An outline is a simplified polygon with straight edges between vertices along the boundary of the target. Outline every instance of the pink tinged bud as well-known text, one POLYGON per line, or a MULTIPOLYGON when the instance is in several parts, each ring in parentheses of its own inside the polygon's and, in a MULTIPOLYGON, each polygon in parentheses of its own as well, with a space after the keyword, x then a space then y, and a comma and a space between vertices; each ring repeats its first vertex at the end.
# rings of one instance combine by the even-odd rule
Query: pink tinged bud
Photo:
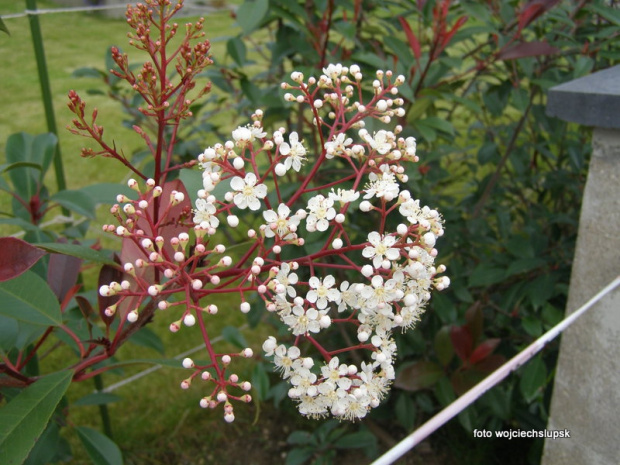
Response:
POLYGON ((253 355, 253 350, 250 348, 246 348, 241 351, 241 355, 245 358, 251 358, 253 355))
POLYGON ((256 235, 256 231, 253 229, 249 229, 247 234, 249 238, 254 238, 256 235))
POLYGON ((259 274, 261 271, 261 267, 258 265, 253 265, 251 268, 251 272, 255 275, 259 274))
POLYGON ((139 187, 138 183, 135 179, 131 178, 133 179, 129 179, 127 183, 128 187, 138 192, 139 192, 139 187))
POLYGON ((240 380, 239 379, 238 375, 234 374, 231 374, 229 378, 229 381, 232 383, 236 383, 240 380))
POLYGON ((116 307, 115 305, 113 306, 107 307, 104 312, 107 317, 113 317, 116 311, 116 307))
POLYGON ((116 229, 116 234, 119 236, 124 236, 128 234, 129 234, 127 230, 124 226, 118 226, 116 229))
POLYGON ((174 275, 174 270, 168 268, 164 270, 164 276, 169 279, 171 279, 174 275))
POLYGON ((152 194, 154 198, 158 197, 162 194, 163 190, 160 186, 155 186, 153 190, 153 194, 152 194))
POLYGON ((374 274, 374 270, 372 266, 367 264, 362 267, 361 272, 363 276, 368 277, 372 276, 374 274))
POLYGON ((367 341, 369 337, 369 335, 367 332, 363 331, 360 331, 357 336, 359 341, 362 342, 362 343, 367 341))
POLYGON ((149 295, 153 296, 157 296, 160 292, 161 290, 161 286, 157 285, 151 285, 150 287, 149 285, 148 291, 149 295))
POLYGON ((228 423, 232 423, 235 419, 235 418, 234 414, 230 413, 224 415, 224 420, 228 423))
POLYGON ((204 245, 202 244, 197 244, 194 250, 194 252, 196 255, 200 255, 205 253, 206 249, 204 245))
POLYGON ((219 284, 221 280, 219 276, 215 275, 214 275, 210 277, 210 283, 214 285, 218 285, 219 284))
POLYGON ((342 248, 343 247, 343 243, 342 239, 338 238, 337 238, 332 241, 332 248, 337 250, 342 248))
POLYGON ((167 301, 162 301, 158 302, 158 308, 161 310, 165 310, 167 309, 169 305, 167 301))
POLYGON ((206 310, 209 314, 214 315, 218 313, 218 308, 216 305, 212 304, 211 304, 206 307, 206 310))
POLYGON ((147 238, 146 238, 141 241, 141 243, 142 247, 147 250, 154 250, 153 248, 153 244, 151 240, 147 238))
POLYGON ((196 320, 193 314, 188 314, 184 316, 183 321, 184 325, 189 327, 194 326, 196 322, 196 320))
POLYGON ((155 180, 150 178, 148 179, 147 179, 145 183, 146 183, 147 188, 152 189, 154 186, 155 188, 155 180))
POLYGON ((192 359, 190 358, 184 358, 182 362, 182 366, 187 369, 193 368, 194 367, 194 363, 192 359))
POLYGON ((129 281, 125 280, 124 279, 121 283, 121 288, 124 290, 128 290, 130 288, 130 284, 129 281))
POLYGON ((186 379, 181 382, 181 388, 185 390, 189 388, 191 384, 191 380, 190 379, 186 379))
POLYGON ((273 303, 271 302, 266 305, 266 307, 267 311, 272 312, 274 312, 276 309, 276 305, 273 303))
POLYGON ((252 386, 250 382, 246 381, 245 381, 241 383, 240 388, 244 391, 248 392, 251 390, 252 386))
POLYGON ((185 259, 185 257, 184 253, 179 251, 174 254, 174 260, 179 263, 183 262, 185 259))
POLYGON ((277 163, 279 164, 276 164, 274 171, 277 176, 283 176, 285 175, 287 170, 286 169, 285 165, 281 163, 277 163))
POLYGON ((282 249, 281 250, 281 246, 277 245, 275 245, 272 250, 276 254, 280 254, 282 249))
POLYGON ((143 210, 147 208, 148 208, 148 202, 145 200, 141 200, 138 204, 139 208, 141 208, 143 210))
POLYGON ((200 407, 205 408, 209 407, 209 398, 205 397, 200 400, 200 407))
POLYGON ((220 391, 217 395, 217 399, 219 402, 223 402, 227 401, 228 397, 226 393, 222 391, 220 391))
POLYGON ((267 291, 267 287, 264 285, 259 285, 257 289, 258 293, 261 294, 265 294, 267 291))
POLYGON ((250 311, 251 307, 249 303, 247 302, 242 302, 240 305, 240 309, 242 313, 247 313, 250 311))
POLYGON ((223 266, 230 266, 232 263, 232 258, 228 256, 224 256, 220 261, 220 264, 223 266))
POLYGON ((241 398, 240 399, 244 402, 249 403, 253 400, 252 399, 251 395, 248 394, 241 396, 241 398))
POLYGON ((221 360, 224 365, 226 365, 230 364, 231 360, 231 357, 228 355, 223 355, 221 359, 221 360))
POLYGON ((99 290, 99 294, 104 297, 114 295, 113 292, 108 285, 102 285, 99 290))
POLYGON ((156 252, 151 252, 149 255, 149 260, 152 262, 157 262, 162 260, 160 254, 159 254, 156 252))
POLYGON ((129 263, 127 263, 124 265, 124 269, 126 273, 132 274, 135 272, 135 268, 134 268, 133 264, 129 263))
POLYGON ((362 212, 368 212, 372 209, 372 205, 369 201, 365 200, 360 203, 359 207, 362 212))
POLYGON ((203 286, 203 282, 201 281, 202 280, 196 279, 192 281, 192 287, 195 291, 196 290, 202 289, 203 286))
POLYGON ((180 322, 174 322, 170 324, 169 329, 171 332, 175 333, 179 331, 180 327, 180 322))
POLYGON ((402 325, 403 319, 401 315, 396 315, 393 320, 395 325, 399 326, 402 325))
POLYGON ((201 377, 204 381, 208 381, 211 377, 211 376, 210 372, 206 371, 203 371, 201 375, 201 377))

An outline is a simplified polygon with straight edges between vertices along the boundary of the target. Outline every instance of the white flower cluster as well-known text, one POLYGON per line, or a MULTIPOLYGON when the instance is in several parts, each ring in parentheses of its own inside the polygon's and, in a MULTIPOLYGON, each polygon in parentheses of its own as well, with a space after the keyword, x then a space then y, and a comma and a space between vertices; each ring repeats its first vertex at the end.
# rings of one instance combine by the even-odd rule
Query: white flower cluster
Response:
MULTIPOLYGON (((441 291, 449 285, 449 278, 436 276, 445 271, 444 265, 435 265, 437 239, 444 234, 442 218, 436 210, 422 205, 400 186, 408 180, 402 161, 417 161, 415 138, 400 136, 401 126, 369 132, 365 124, 370 117, 386 123, 405 114, 396 88, 404 82, 403 77, 392 78, 392 72, 377 71, 368 103, 354 101, 362 92, 362 74, 358 66, 328 65, 318 79, 295 72, 290 75, 295 84, 282 87, 298 94, 286 93, 285 100, 309 104, 320 142, 317 153, 312 153, 298 133, 277 129, 269 138, 262 126, 262 111, 256 110, 252 124, 234 129, 231 140, 209 147, 198 158, 203 180, 193 214, 195 245, 189 246, 190 236, 184 232, 164 245, 164 239, 136 229, 140 216, 148 219, 147 200, 133 201, 125 213, 135 218, 132 229, 106 227, 120 236, 136 235, 136 245, 144 257, 136 261, 136 267, 159 267, 165 279, 160 283, 148 283, 137 274, 132 275, 163 310, 173 307, 185 308, 182 317, 170 326, 174 332, 218 311, 217 305, 200 303, 215 293, 229 292, 242 295, 240 310, 246 314, 252 308, 243 295, 256 290, 270 312, 276 313, 295 339, 295 344, 287 347, 271 336, 262 346, 284 378, 290 382, 289 396, 297 401, 300 413, 311 416, 331 415, 344 419, 362 418, 384 398, 395 375, 394 365, 397 349, 391 332, 411 329, 421 317, 433 287, 441 291), (213 235, 225 224, 237 229, 243 222, 251 247, 236 263, 230 256, 217 257, 227 249, 223 244, 209 245, 213 235), (355 331, 357 340, 353 346, 327 350, 316 338, 335 324, 343 324, 346 331, 355 331), (322 363, 302 355, 298 346, 304 340, 322 357, 322 363), (359 366, 343 362, 353 350, 370 354, 359 366), (317 174, 331 169, 343 179, 323 181, 317 174), (283 193, 288 182, 298 182, 298 188, 287 198, 283 193), (325 243, 317 249, 303 247, 310 238, 325 243), (369 219, 352 218, 356 209, 369 219), (261 223, 256 232, 250 225, 255 221, 261 223), (398 223, 394 231, 385 225, 398 223), (183 296, 172 300, 175 291, 183 296), (371 229, 360 232, 364 224, 371 229)), ((237 382, 219 380, 219 390, 205 402, 209 407, 229 398, 225 386, 239 387, 237 382)), ((129 283, 113 284, 101 288, 102 295, 133 295, 129 283)), ((166 211, 184 201, 180 192, 173 191, 166 211)), ((150 186, 154 193, 161 196, 162 188, 150 186)), ((136 322, 137 310, 126 318, 136 322)), ((232 407, 226 413, 232 419, 232 407)))

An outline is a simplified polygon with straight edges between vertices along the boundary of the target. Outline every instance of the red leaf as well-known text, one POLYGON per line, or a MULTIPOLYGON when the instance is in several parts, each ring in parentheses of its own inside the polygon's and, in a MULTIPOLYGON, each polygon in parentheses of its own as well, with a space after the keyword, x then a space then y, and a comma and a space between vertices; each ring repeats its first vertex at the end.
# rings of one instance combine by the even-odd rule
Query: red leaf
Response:
MULTIPOLYGON (((77 281, 79 274, 82 260, 74 256, 52 253, 50 257, 47 276, 47 281, 50 287, 58 298, 61 303, 64 299, 69 290, 77 281)), ((66 242, 66 240, 60 242, 66 242)))
POLYGON ((454 35, 467 21, 468 20, 468 16, 461 16, 456 22, 448 33, 443 36, 442 41, 442 49, 446 47, 447 46, 454 35))
POLYGON ((394 386, 407 391, 415 391, 427 388, 436 383, 444 374, 442 368, 434 362, 426 361, 419 361, 404 367, 398 374, 395 379, 394 386))
MULTIPOLYGON (((166 182, 162 187, 163 191, 160 197, 159 211, 163 212, 167 210, 166 221, 154 232, 149 221, 143 217, 138 219, 136 225, 145 232, 145 236, 153 240, 157 236, 163 237, 164 241, 163 254, 171 260, 176 250, 170 245, 170 239, 187 230, 179 225, 177 221, 191 213, 191 206, 190 197, 181 181, 177 180, 166 182), (183 202, 168 209, 170 202, 170 196, 173 190, 183 193, 185 198, 183 202)), ((121 252, 121 263, 134 262, 138 259, 148 260, 148 255, 140 245, 131 239, 124 239, 121 252)), ((142 295, 126 298, 119 305, 117 310, 123 318, 129 312, 139 307, 146 296, 142 295)), ((151 283, 155 281, 154 267, 146 267, 141 269, 136 269, 137 276, 151 283)), ((130 289, 138 292, 136 281, 130 276, 124 276, 131 284, 130 289)), ((154 218, 154 203, 151 199, 147 211, 149 217, 154 218)))
POLYGON ((472 353, 469 358, 470 363, 474 364, 483 360, 487 358, 495 349, 501 340, 498 337, 493 339, 489 339, 483 342, 476 347, 472 353))
POLYGON ((456 353, 459 358, 464 362, 468 360, 470 355, 472 351, 473 344, 470 329, 466 326, 453 326, 450 331, 450 337, 456 353))
POLYGON ((532 0, 527 4, 519 14, 518 21, 518 30, 520 31, 526 27, 534 21, 534 20, 553 7, 560 0, 532 0))
POLYGON ((410 46, 414 54, 415 58, 419 61, 421 57, 421 53, 420 44, 417 38, 413 32, 410 26, 407 22, 403 17, 399 17, 399 20, 408 40, 410 46))
POLYGON ((560 50, 546 42, 540 41, 532 41, 530 42, 524 42, 520 43, 501 51, 499 54, 498 59, 503 60, 508 60, 534 56, 550 55, 555 54, 560 52, 560 50))
POLYGON ((13 237, 2 237, 0 240, 0 282, 12 279, 20 275, 32 267, 46 252, 20 239, 13 237))
POLYGON ((506 361, 505 357, 501 355, 497 354, 492 354, 476 364, 474 367, 476 370, 482 373, 491 373, 496 370, 503 365, 506 361))

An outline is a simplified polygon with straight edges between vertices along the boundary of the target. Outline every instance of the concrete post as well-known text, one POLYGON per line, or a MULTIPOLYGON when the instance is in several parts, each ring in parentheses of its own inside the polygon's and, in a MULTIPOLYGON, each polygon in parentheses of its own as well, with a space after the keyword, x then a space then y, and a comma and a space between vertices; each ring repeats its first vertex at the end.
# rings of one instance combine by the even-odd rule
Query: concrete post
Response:
MULTIPOLYGON (((567 330, 562 337, 550 413, 548 429, 570 430, 570 439, 546 439, 541 465, 608 465, 620 461, 620 338, 620 291, 616 289, 567 330)), ((582 305, 620 273, 620 65, 552 88, 548 94, 547 114, 568 121, 594 127, 592 139, 593 150, 583 200, 567 306, 567 315, 582 305)))

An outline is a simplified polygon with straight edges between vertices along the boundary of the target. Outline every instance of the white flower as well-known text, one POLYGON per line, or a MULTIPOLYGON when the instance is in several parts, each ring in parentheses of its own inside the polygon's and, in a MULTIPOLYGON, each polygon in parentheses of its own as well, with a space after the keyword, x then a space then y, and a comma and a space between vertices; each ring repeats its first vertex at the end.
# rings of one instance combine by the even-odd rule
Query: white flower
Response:
POLYGON ((277 212, 270 210, 263 212, 263 217, 267 223, 267 227, 265 230, 265 237, 273 237, 277 234, 281 239, 288 239, 292 232, 294 232, 299 224, 300 220, 298 217, 294 215, 289 218, 290 208, 285 204, 281 203, 278 207, 277 212))
POLYGON ((390 201, 397 197, 399 193, 399 187, 394 174, 390 172, 388 166, 382 164, 380 168, 382 172, 379 174, 373 172, 369 174, 369 178, 370 182, 365 187, 366 194, 363 199, 368 199, 376 196, 379 198, 383 197, 385 200, 390 201))
POLYGON ((282 320, 291 330, 293 335, 302 335, 308 333, 308 332, 317 333, 321 330, 320 318, 325 314, 312 307, 306 310, 300 306, 294 306, 290 314, 282 318, 282 320))
POLYGON ((384 259, 395 261, 400 257, 400 252, 398 248, 391 247, 396 243, 396 236, 387 235, 382 237, 378 232, 372 231, 368 236, 368 242, 371 244, 362 250, 362 255, 367 258, 372 258, 374 268, 380 268, 384 259))
POLYGON ((206 229, 210 227, 213 228, 217 228, 219 225, 219 220, 215 215, 216 211, 216 207, 212 204, 203 199, 196 199, 196 207, 195 214, 193 220, 195 224, 199 224, 202 228, 206 229))
POLYGON ((296 172, 300 171, 303 162, 305 161, 306 149, 299 140, 297 132, 292 132, 289 136, 289 143, 283 142, 279 145, 279 151, 281 155, 288 156, 284 161, 284 165, 287 171, 292 167, 296 172))
POLYGON ((326 152, 326 158, 332 158, 337 155, 345 153, 346 147, 352 143, 352 139, 346 137, 346 134, 342 133, 337 134, 339 135, 334 136, 333 140, 329 141, 324 144, 324 148, 326 152))
POLYGON ((300 351, 298 347, 292 346, 287 349, 284 345, 279 345, 274 352, 274 364, 277 370, 282 372, 282 378, 288 378, 291 374, 291 372, 296 366, 301 365, 301 360, 299 360, 300 355, 300 351))
POLYGON ((249 145, 258 138, 263 138, 266 134, 261 127, 249 125, 243 127, 241 126, 236 129, 232 131, 232 136, 237 146, 243 148, 249 145))
POLYGON ((385 308, 387 303, 397 300, 402 295, 402 291, 397 290, 396 287, 397 282, 391 278, 384 283, 383 277, 379 275, 374 275, 371 281, 371 285, 364 286, 360 296, 365 299, 364 308, 372 310, 385 308))
POLYGON ((251 172, 246 174, 244 179, 238 176, 233 177, 230 182, 231 188, 237 192, 234 196, 234 202, 239 208, 243 209, 248 208, 254 211, 260 209, 260 201, 257 199, 263 199, 267 194, 267 187, 263 184, 257 184, 257 176, 251 172))
POLYGON ((317 309, 326 309, 328 302, 339 302, 340 298, 340 292, 338 289, 332 288, 335 283, 335 279, 332 275, 328 275, 322 280, 313 275, 309 280, 309 284, 311 288, 308 292, 306 298, 310 303, 316 304, 317 309))
POLYGON ((336 193, 333 189, 329 194, 329 198, 333 200, 334 202, 338 201, 342 205, 355 201, 359 198, 360 193, 353 190, 347 190, 339 188, 336 193))
POLYGON ((290 273, 291 268, 289 264, 285 262, 281 265, 279 270, 274 278, 275 281, 284 286, 288 295, 293 298, 296 296, 296 289, 292 286, 298 283, 298 277, 296 273, 290 273))
POLYGON ((333 80, 335 80, 341 76, 343 74, 347 73, 349 69, 343 67, 340 63, 336 64, 330 64, 325 68, 323 68, 323 73, 328 77, 333 80))
POLYGON ((393 147, 394 143, 394 134, 390 132, 384 130, 380 130, 372 137, 366 132, 364 132, 364 138, 372 148, 378 152, 379 154, 384 155, 390 151, 393 147))
POLYGON ((319 195, 312 197, 308 202, 307 208, 310 212, 306 219, 306 224, 311 229, 315 229, 319 231, 326 231, 329 225, 329 221, 335 218, 336 212, 333 206, 334 201, 319 194, 319 195))

